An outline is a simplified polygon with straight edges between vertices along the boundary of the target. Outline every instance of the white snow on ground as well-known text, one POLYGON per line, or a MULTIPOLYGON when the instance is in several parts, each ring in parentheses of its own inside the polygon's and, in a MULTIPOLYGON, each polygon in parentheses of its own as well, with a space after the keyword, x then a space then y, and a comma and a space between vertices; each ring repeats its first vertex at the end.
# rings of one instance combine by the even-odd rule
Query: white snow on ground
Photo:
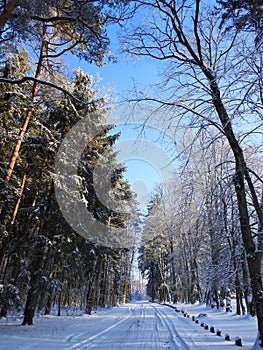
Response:
POLYGON ((242 340, 242 349, 247 350, 252 348, 257 335, 257 326, 256 319, 248 316, 238 316, 234 313, 227 313, 223 310, 216 310, 204 305, 189 305, 175 304, 179 312, 168 306, 143 301, 143 302, 132 303, 94 313, 90 316, 41 316, 35 317, 33 326, 20 326, 22 319, 11 317, 0 320, 0 350, 61 350, 86 349, 129 350, 167 349, 190 350, 223 350, 240 349, 235 344, 235 338, 239 336, 242 340), (222 335, 218 336, 210 331, 211 326, 221 330, 222 335), (191 316, 196 316, 200 315, 198 325, 191 316), (208 330, 201 326, 201 321, 210 326, 208 330), (230 341, 225 340, 225 333, 230 334, 230 341), (181 310, 188 311, 189 317, 185 316, 181 310), (206 314, 205 317, 199 314, 206 314))

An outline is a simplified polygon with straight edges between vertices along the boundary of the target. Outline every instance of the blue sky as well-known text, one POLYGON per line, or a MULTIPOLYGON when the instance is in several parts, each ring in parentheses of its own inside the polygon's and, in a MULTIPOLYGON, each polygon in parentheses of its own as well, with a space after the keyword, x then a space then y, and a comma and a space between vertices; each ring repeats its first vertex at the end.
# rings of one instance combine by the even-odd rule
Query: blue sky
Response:
POLYGON ((119 162, 127 164, 127 178, 131 184, 133 189, 138 194, 138 200, 144 207, 148 198, 160 182, 169 182, 172 174, 175 170, 175 164, 172 160, 172 153, 168 147, 168 146, 172 141, 168 135, 164 135, 162 131, 152 127, 147 126, 143 136, 138 137, 138 132, 141 127, 135 123, 130 123, 126 124, 119 124, 115 130, 122 132, 119 141, 116 145, 116 147, 119 152, 119 162))
POLYGON ((99 86, 103 92, 109 87, 111 87, 112 93, 112 98, 116 98, 117 94, 119 101, 126 99, 130 91, 134 90, 134 83, 142 89, 151 85, 159 81, 158 72, 158 61, 145 57, 140 57, 132 58, 121 52, 120 44, 119 44, 117 31, 116 27, 110 27, 108 31, 111 41, 110 50, 115 56, 117 60, 117 64, 113 62, 107 63, 102 67, 98 67, 94 64, 89 64, 79 60, 79 59, 73 56, 70 60, 70 66, 74 68, 81 67, 83 71, 101 79, 99 86))
MULTIPOLYGON (((117 107, 116 113, 119 119, 115 131, 117 132, 121 131, 121 136, 117 145, 119 152, 119 160, 127 165, 126 179, 131 183, 133 190, 137 193, 138 199, 143 206, 146 204, 147 197, 153 192, 159 182, 168 178, 168 172, 171 171, 171 161, 163 143, 162 132, 156 128, 146 127, 144 137, 137 142, 141 128, 136 125, 127 124, 127 118, 122 119, 121 114, 124 108, 123 105, 119 111, 117 107), (141 150, 143 139, 144 143, 145 150, 141 150), (126 154, 128 146, 130 153, 126 154), (167 171, 163 168, 168 167, 167 171)), ((159 70, 157 62, 148 58, 138 58, 135 60, 122 54, 119 47, 116 30, 113 27, 109 32, 112 42, 111 47, 111 51, 116 55, 117 63, 108 63, 102 67, 98 67, 94 65, 89 65, 76 59, 71 60, 70 65, 74 68, 80 67, 86 73, 100 79, 97 87, 102 91, 106 91, 110 86, 110 100, 117 101, 124 101, 130 96, 134 90, 134 84, 141 90, 148 89, 153 84, 159 82, 158 70, 159 70)), ((113 105, 115 108, 115 101, 113 105)))

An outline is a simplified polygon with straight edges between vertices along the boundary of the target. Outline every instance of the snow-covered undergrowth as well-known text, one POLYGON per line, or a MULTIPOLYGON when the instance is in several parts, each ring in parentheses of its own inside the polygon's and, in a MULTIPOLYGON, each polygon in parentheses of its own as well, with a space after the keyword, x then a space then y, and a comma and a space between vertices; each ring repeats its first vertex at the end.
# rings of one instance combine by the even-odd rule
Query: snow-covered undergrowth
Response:
POLYGON ((204 329, 204 333, 210 331, 210 327, 214 327, 215 331, 220 330, 223 338, 228 334, 230 338, 229 342, 230 346, 234 344, 237 337, 241 338, 242 344, 242 349, 251 349, 254 345, 257 334, 257 325, 256 318, 249 315, 244 315, 240 316, 236 314, 235 309, 235 303, 233 303, 233 311, 226 313, 224 308, 217 309, 209 307, 204 304, 201 305, 199 304, 192 305, 188 304, 178 304, 174 305, 177 309, 186 311, 189 315, 195 327, 197 328, 199 327, 204 328, 202 324, 208 325, 208 330, 204 329), (196 317, 194 321, 192 320, 192 316, 196 317), (195 323, 196 321, 197 318, 199 323, 195 323))

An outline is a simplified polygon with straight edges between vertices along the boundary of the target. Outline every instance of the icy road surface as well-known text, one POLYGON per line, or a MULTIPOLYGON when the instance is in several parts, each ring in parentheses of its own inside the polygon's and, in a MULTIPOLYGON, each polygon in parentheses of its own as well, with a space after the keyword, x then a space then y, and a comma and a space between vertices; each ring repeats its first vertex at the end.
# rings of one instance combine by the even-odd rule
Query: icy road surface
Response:
POLYGON ((124 350, 174 349, 185 350, 226 350, 236 348, 233 342, 224 340, 224 335, 220 337, 194 323, 191 318, 187 318, 170 307, 148 302, 138 302, 140 303, 129 304, 99 312, 90 316, 67 316, 55 317, 50 316, 36 317, 34 326, 20 326, 21 319, 8 319, 0 324, 0 350, 56 350, 91 349, 124 350))

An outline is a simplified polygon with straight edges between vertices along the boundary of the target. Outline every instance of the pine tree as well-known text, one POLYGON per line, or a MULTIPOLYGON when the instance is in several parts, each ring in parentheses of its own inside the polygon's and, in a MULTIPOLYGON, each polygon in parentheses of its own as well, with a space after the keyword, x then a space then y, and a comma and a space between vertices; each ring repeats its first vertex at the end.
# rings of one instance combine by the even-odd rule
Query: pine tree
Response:
MULTIPOLYGON (((16 191, 21 189, 19 182, 25 172, 25 185, 23 191, 19 192, 20 198, 14 218, 12 209, 16 206, 15 195, 13 201, 7 203, 6 199, 12 197, 2 190, 2 209, 3 218, 2 225, 5 230, 9 222, 13 219, 12 225, 8 225, 8 237, 3 254, 3 282, 7 286, 5 295, 12 289, 13 300, 19 301, 21 305, 26 302, 24 319, 23 324, 32 324, 36 308, 45 308, 49 313, 52 302, 58 299, 60 307, 74 298, 79 288, 88 291, 92 286, 87 286, 87 280, 91 278, 90 272, 96 265, 96 260, 92 251, 96 250, 96 255, 102 256, 99 266, 107 271, 108 267, 99 248, 92 248, 94 242, 89 242, 82 237, 73 233, 73 230, 64 219, 56 201, 53 177, 56 156, 60 143, 70 129, 82 118, 96 114, 96 118, 100 115, 100 119, 93 120, 100 125, 107 119, 103 108, 104 100, 95 99, 97 92, 93 88, 93 81, 91 77, 78 70, 72 82, 66 82, 67 87, 73 94, 74 98, 65 98, 64 94, 55 89, 42 86, 39 91, 38 105, 29 126, 28 132, 22 143, 19 161, 14 169, 14 174, 12 181, 8 183, 16 191), (72 266, 73 270, 64 268, 68 263, 72 266), (75 271, 83 271, 78 278, 75 271), (77 102, 80 98, 88 104, 77 102)), ((113 192, 120 198, 124 198, 123 206, 126 211, 115 212, 112 224, 123 227, 127 224, 128 217, 127 206, 132 197, 130 188, 123 176, 124 167, 118 165, 115 158, 115 153, 112 148, 118 136, 108 134, 111 126, 105 125, 101 134, 96 136, 92 144, 87 146, 79 162, 79 176, 82 180, 82 191, 89 194, 86 199, 89 204, 87 208, 95 218, 101 217, 105 225, 112 212, 97 197, 96 191, 89 191, 93 186, 92 170, 99 154, 104 154, 107 171, 113 171, 111 183, 113 192)), ((94 273, 99 279, 98 286, 105 289, 105 283, 113 283, 118 274, 108 282, 109 275, 95 268, 94 273), (100 278, 102 273, 105 277, 104 288, 100 278)), ((14 129, 13 125, 9 121, 7 129, 4 128, 7 119, 3 118, 3 142, 14 129)), ((2 300, 2 314, 6 315, 9 305, 5 301, 4 294, 2 300)), ((8 151, 5 147, 6 143, 2 142, 3 156, 8 157, 8 151)), ((91 309, 99 303, 106 303, 95 298, 91 305, 91 309)), ((11 113, 11 109, 5 104, 3 111, 11 113)), ((117 298, 107 296, 108 300, 116 303, 117 298)), ((77 302, 84 304, 84 294, 77 302)), ((120 254, 115 264, 119 264, 122 255, 120 254)), ((114 253, 108 248, 108 256, 114 253)), ((111 293, 119 293, 112 289, 111 293)))

